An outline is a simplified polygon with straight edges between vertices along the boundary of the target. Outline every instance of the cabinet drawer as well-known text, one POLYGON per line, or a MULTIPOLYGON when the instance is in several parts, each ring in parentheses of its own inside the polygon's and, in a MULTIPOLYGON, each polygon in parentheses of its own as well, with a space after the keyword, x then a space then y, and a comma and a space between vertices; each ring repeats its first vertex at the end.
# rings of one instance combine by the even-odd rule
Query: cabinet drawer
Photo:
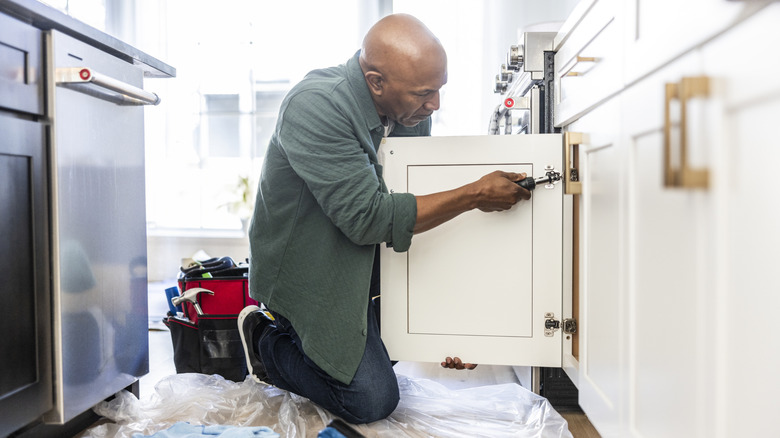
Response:
POLYGON ((0 14, 0 108, 35 114, 43 114, 42 36, 40 31, 36 28, 5 15, 0 14))
MULTIPOLYGON (((666 64, 762 9, 767 2, 746 2, 722 0, 657 0, 649 1, 631 0, 625 2, 626 15, 634 18, 626 21, 625 32, 626 38, 625 80, 627 84, 632 84, 666 64)), ((721 62, 733 68, 738 68, 731 60, 740 55, 738 51, 733 53, 723 53, 721 62)))
POLYGON ((554 122, 557 127, 567 124, 579 117, 586 111, 617 92, 623 87, 622 72, 622 36, 621 19, 616 2, 609 0, 598 0, 580 17, 572 16, 573 26, 564 26, 563 34, 559 34, 556 40, 560 45, 555 56, 555 107, 554 122))

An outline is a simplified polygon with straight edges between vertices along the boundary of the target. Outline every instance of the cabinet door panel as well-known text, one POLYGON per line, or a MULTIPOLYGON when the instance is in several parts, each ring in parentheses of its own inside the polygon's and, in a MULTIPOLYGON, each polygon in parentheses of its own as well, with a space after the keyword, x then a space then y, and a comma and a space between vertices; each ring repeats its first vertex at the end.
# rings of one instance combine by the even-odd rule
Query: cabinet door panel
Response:
POLYGON ((624 247, 625 239, 622 212, 625 207, 622 159, 624 152, 618 143, 619 126, 613 122, 619 118, 618 101, 611 100, 569 126, 567 130, 585 133, 588 139, 580 151, 580 168, 583 185, 581 216, 581 265, 580 313, 578 323, 580 328, 579 403, 603 436, 620 436, 620 408, 626 377, 621 368, 625 333, 618 328, 624 325, 625 305, 624 287, 625 277, 624 247))
MULTIPOLYGON (((522 204, 507 214, 493 214, 487 227, 483 213, 477 210, 465 213, 438 228, 414 237, 414 249, 409 251, 408 279, 409 283, 409 333, 417 333, 492 336, 532 336, 531 314, 516 310, 532 308, 532 259, 530 251, 517 251, 514 257, 491 257, 495 250, 495 242, 501 242, 504 247, 522 248, 532 241, 532 209, 524 208, 522 204), (474 300, 452 300, 452 292, 459 290, 466 290, 480 295, 479 307, 491 309, 491 317, 482 319, 477 325, 464 324, 462 318, 452 318, 451 315, 467 315, 474 312, 474 300), (513 272, 513 284, 508 288, 504 272, 513 272)), ((408 168, 408 191, 420 195, 443 191, 474 181, 496 169, 494 165, 467 165, 457 166, 445 165, 441 166, 412 166, 408 168)), ((533 165, 508 164, 501 167, 504 171, 533 173, 533 165)))
POLYGON ((707 75, 712 78, 714 86, 713 95, 720 107, 721 117, 710 124, 717 140, 718 162, 715 172, 720 204, 717 213, 719 256, 714 270, 717 286, 712 298, 717 301, 717 324, 713 324, 712 336, 718 339, 718 354, 712 365, 717 371, 717 401, 714 415, 716 428, 723 436, 759 436, 768 434, 765 420, 776 415, 776 399, 780 378, 775 370, 780 369, 780 343, 777 339, 774 313, 780 308, 780 289, 777 278, 777 250, 780 246, 780 205, 776 200, 776 177, 773 166, 780 161, 780 150, 777 146, 775 126, 780 109, 780 80, 777 75, 780 65, 780 57, 766 54, 765 45, 780 40, 780 4, 775 3, 702 49, 702 61, 707 75), (750 65, 750 76, 733 68, 734 65, 750 65), (749 383, 744 377, 757 367, 761 372, 749 383), (733 54, 729 63, 722 63, 722 53, 733 54), (759 419, 755 421, 744 421, 745 417, 759 419))
MULTIPOLYGON (((629 155, 627 170, 629 193, 628 223, 629 293, 628 329, 630 350, 628 355, 630 388, 628 405, 631 434, 639 436, 708 436, 706 404, 713 390, 711 362, 715 344, 706 327, 712 316, 710 294, 715 283, 706 269, 714 262, 715 234, 712 218, 716 209, 713 189, 668 188, 664 186, 664 111, 665 83, 679 83, 682 78, 700 74, 699 57, 694 54, 678 61, 629 90, 623 97, 623 127, 629 155), (641 106, 645 111, 630 111, 641 106)), ((694 166, 710 168, 714 160, 710 149, 709 120, 703 113, 706 107, 701 105, 688 105, 687 141, 694 166)), ((671 111, 670 136, 673 151, 678 149, 681 134, 679 114, 671 111)))
POLYGON ((0 130, 3 134, 3 140, 0 144, 0 214, 0 234, 4 237, 0 248, 0 264, 8 275, 0 289, 0 298, 9 311, 0 321, 0 350, 5 354, 12 352, 13 359, 5 355, 0 370, 0 436, 4 436, 35 420, 52 406, 50 315, 48 277, 48 261, 46 192, 43 129, 40 124, 0 115, 0 130))
MULTIPOLYGON (((522 201, 509 211, 492 213, 471 210, 434 229, 415 236, 410 250, 401 254, 385 247, 381 253, 382 271, 382 335, 392 359, 440 362, 444 357, 456 355, 470 362, 512 365, 561 366, 561 330, 548 337, 544 335, 545 312, 561 317, 563 278, 563 186, 559 184, 550 189, 539 186, 529 201, 522 201)), ((540 177, 548 165, 562 170, 561 135, 402 138, 388 138, 380 149, 384 159, 384 177, 389 190, 421 195, 459 187, 495 170, 521 172, 540 177)))
POLYGON ((697 370, 706 366, 702 357, 704 345, 697 342, 697 310, 700 306, 697 250, 699 244, 704 243, 698 236, 701 230, 701 209, 709 209, 705 195, 659 190, 661 170, 660 134, 636 137, 632 146, 636 165, 634 200, 632 223, 634 230, 632 242, 633 280, 632 331, 635 350, 632 358, 634 367, 634 405, 636 410, 635 429, 646 436, 663 436, 670 426, 682 436, 695 436, 696 430, 689 407, 696 406, 701 394, 695 390, 675 391, 671 398, 670 388, 697 388, 696 375, 692 376, 682 370, 697 370), (679 324, 685 320, 686 333, 682 335, 679 324), (659 423, 658 418, 664 418, 665 422, 659 423))

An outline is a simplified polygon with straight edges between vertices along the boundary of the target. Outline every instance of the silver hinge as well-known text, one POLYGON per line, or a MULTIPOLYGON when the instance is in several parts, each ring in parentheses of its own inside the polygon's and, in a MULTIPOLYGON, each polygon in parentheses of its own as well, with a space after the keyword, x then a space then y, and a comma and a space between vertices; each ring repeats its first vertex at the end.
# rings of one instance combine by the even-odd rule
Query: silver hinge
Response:
POLYGON ((555 331, 560 328, 560 321, 554 319, 554 313, 550 312, 546 312, 544 316, 545 318, 545 325, 544 334, 546 337, 550 337, 554 336, 555 331))
POLYGON ((576 333, 577 329, 577 323, 575 319, 564 319, 563 322, 563 332, 567 334, 572 334, 576 333))
POLYGON ((555 318, 554 313, 550 312, 545 312, 545 330, 544 332, 545 336, 550 337, 554 336, 555 331, 562 328, 564 333, 568 334, 572 334, 576 333, 577 329, 577 325, 576 320, 572 318, 564 319, 562 326, 560 321, 555 318))

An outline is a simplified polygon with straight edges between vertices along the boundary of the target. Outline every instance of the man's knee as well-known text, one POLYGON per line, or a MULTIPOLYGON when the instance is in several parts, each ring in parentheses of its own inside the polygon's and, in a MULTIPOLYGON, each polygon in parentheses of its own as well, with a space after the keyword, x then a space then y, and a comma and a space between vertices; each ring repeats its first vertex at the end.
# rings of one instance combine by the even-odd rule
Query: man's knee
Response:
POLYGON ((396 408, 400 400, 399 388, 396 382, 391 385, 384 385, 380 387, 375 386, 361 391, 360 397, 355 397, 351 406, 345 406, 345 411, 342 415, 345 420, 355 424, 362 424, 369 423, 387 418, 396 408))

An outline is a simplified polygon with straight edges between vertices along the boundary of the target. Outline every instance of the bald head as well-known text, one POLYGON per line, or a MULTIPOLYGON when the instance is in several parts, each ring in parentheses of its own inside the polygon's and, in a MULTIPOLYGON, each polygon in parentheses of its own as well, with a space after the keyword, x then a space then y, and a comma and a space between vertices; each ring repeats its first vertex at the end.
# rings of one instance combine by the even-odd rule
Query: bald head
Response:
POLYGON ((446 55, 442 46, 438 39, 421 21, 411 15, 403 14, 393 14, 385 17, 379 21, 369 30, 364 39, 361 54, 361 61, 368 67, 382 71, 389 70, 400 64, 415 64, 434 56, 446 60, 446 55))
POLYGON ((447 81, 446 54, 442 45, 432 32, 417 18, 406 14, 394 14, 383 18, 370 29, 364 39, 359 61, 367 83, 379 115, 412 127, 429 116, 439 107, 439 90, 447 81))

